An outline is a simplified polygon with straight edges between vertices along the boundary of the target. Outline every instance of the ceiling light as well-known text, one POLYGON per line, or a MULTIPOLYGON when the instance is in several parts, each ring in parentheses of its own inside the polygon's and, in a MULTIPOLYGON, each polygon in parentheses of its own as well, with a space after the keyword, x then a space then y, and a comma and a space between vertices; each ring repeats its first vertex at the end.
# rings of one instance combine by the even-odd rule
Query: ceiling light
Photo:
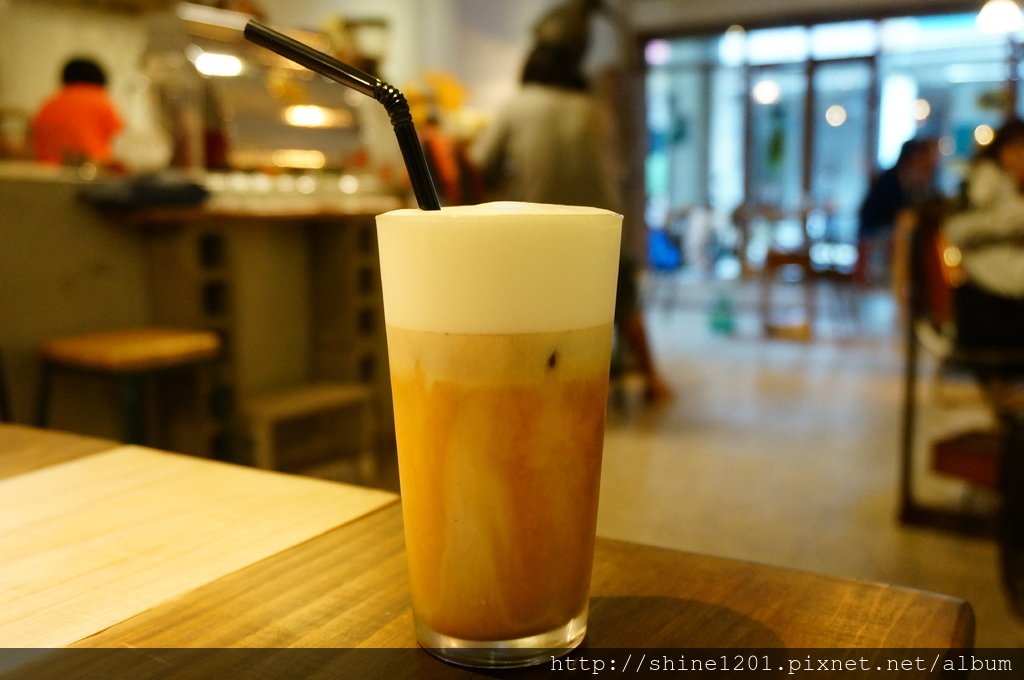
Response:
POLYGON ((976 25, 981 32, 992 34, 1010 33, 1018 31, 1024 28, 1024 17, 1019 6, 1015 0, 988 0, 979 12, 976 18, 976 25))
POLYGON ((663 40, 653 40, 647 43, 644 51, 647 64, 651 66, 658 66, 666 64, 671 60, 672 54, 672 48, 670 42, 663 40))
POLYGON ((914 117, 917 121, 922 122, 926 120, 931 115, 931 105, 926 99, 918 98, 913 102, 914 117))
POLYGON ((847 110, 842 106, 837 104, 829 107, 825 113, 826 122, 833 127, 838 127, 844 124, 847 119, 847 110))
POLYGON ((983 124, 976 127, 973 133, 973 136, 976 142, 981 146, 987 146, 994 140, 994 131, 992 127, 988 125, 983 124))
POLYGON ((284 109, 283 116, 286 123, 297 127, 320 128, 342 128, 350 126, 353 122, 353 117, 349 111, 341 109, 334 109, 313 105, 293 105, 284 109))
POLYGON ((206 76, 227 77, 238 76, 243 70, 242 60, 233 55, 213 52, 199 51, 193 58, 193 62, 198 72, 206 76))
POLYGON ((776 104, 781 96, 781 89, 778 83, 774 80, 765 78, 759 81, 755 84, 752 90, 753 99, 759 104, 766 105, 776 104))

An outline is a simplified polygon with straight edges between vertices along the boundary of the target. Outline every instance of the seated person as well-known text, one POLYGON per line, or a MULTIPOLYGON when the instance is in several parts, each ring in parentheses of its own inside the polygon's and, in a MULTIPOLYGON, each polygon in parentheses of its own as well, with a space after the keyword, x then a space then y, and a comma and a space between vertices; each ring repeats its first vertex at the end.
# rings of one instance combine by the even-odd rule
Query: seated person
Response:
POLYGON ((46 101, 31 121, 32 137, 36 161, 49 164, 112 163, 111 143, 123 127, 122 119, 106 92, 106 74, 97 63, 89 59, 76 58, 68 61, 62 70, 62 88, 46 101))
POLYGON ((966 282, 955 290, 958 344, 966 346, 1015 347, 1024 349, 1024 121, 1012 120, 1000 129, 989 146, 979 153, 968 174, 963 208, 947 220, 944 230, 945 239, 961 250, 966 282))
POLYGON ((889 265, 892 238, 898 216, 903 212, 934 200, 940 195, 933 184, 938 162, 938 142, 931 138, 915 138, 905 142, 895 165, 877 176, 871 184, 859 210, 858 257, 858 275, 861 280, 870 283, 876 283, 884 277, 889 265))

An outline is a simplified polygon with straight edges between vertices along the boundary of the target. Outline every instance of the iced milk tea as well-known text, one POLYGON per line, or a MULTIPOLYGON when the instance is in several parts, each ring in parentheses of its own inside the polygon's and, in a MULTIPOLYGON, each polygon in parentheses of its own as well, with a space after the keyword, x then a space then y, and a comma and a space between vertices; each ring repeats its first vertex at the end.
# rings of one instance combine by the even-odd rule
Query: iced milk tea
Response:
POLYGON ((592 209, 505 203, 443 210, 438 212, 399 211, 378 217, 390 366, 411 594, 418 636, 422 645, 456 660, 500 664, 521 662, 523 655, 501 659, 509 647, 569 648, 583 637, 593 551, 608 380, 620 218, 613 213, 592 209), (485 657, 459 656, 457 648, 496 648, 485 657))

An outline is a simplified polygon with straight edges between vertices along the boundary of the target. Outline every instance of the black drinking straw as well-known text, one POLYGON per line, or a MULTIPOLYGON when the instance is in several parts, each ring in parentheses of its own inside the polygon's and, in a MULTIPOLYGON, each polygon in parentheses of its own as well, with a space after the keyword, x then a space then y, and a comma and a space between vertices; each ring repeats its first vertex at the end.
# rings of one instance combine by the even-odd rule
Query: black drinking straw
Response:
POLYGON ((340 83, 376 100, 383 105, 391 120, 419 208, 423 210, 440 210, 440 203, 425 158, 416 133, 406 98, 398 89, 365 72, 353 67, 270 28, 255 20, 249 20, 244 29, 245 38, 309 69, 327 78, 340 83))

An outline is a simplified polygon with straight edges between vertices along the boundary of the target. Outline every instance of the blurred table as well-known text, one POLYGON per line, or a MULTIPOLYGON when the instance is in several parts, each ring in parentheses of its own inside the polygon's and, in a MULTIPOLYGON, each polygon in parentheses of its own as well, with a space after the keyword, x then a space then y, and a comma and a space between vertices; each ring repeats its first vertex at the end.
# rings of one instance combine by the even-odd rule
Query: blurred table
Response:
MULTIPOLYGON (((0 588, 6 599, 0 611, 0 640, 5 647, 108 648, 108 656, 69 657, 62 651, 27 663, 23 677, 39 677, 37 663, 125 663, 125 649, 180 648, 415 648, 406 578, 400 503, 395 494, 5 424, 0 432, 0 588)), ((970 605, 958 599, 890 585, 846 579, 599 538, 595 558, 589 634, 584 649, 920 648, 948 650, 972 646, 975 623, 970 605)), ((404 658, 429 669, 453 669, 411 649, 404 658)), ((215 668, 217 655, 200 654, 187 661, 215 668)))

